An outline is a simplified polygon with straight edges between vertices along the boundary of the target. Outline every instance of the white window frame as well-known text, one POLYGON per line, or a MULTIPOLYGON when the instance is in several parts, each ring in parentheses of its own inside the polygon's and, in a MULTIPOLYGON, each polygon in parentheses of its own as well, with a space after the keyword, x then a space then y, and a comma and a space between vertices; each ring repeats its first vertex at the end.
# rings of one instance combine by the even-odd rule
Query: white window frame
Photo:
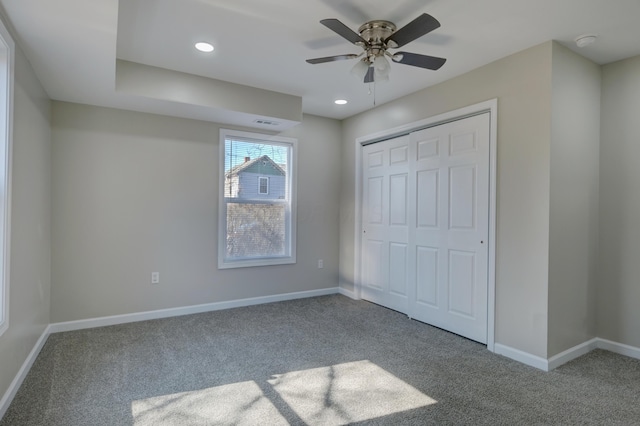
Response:
MULTIPOLYGON (((296 235, 297 213, 297 139, 293 138, 233 130, 221 128, 219 142, 219 170, 218 185, 219 189, 218 212, 218 268, 222 269, 291 264, 296 263, 296 235), (289 190, 289 200, 268 200, 269 203, 288 203, 289 209, 285 215, 285 219, 288 223, 286 239, 286 256, 233 259, 226 259, 226 208, 227 200, 225 196, 225 144, 226 139, 237 139, 243 141, 279 145, 286 145, 290 147, 286 177, 289 190)), ((261 200, 251 200, 252 204, 261 200)), ((233 198, 234 202, 238 202, 238 198, 233 198)))
POLYGON ((269 193, 269 177, 264 177, 260 176, 259 178, 258 176, 258 194, 261 195, 268 195, 269 193), (266 191, 264 192, 261 191, 262 187, 262 182, 263 180, 266 181, 266 191))
POLYGON ((10 248, 11 174, 13 110, 14 76, 15 50, 15 44, 9 32, 0 19, 0 50, 2 58, 0 62, 0 102, 4 111, 0 115, 0 188, 5 197, 0 197, 0 336, 9 328, 9 316, 10 248))

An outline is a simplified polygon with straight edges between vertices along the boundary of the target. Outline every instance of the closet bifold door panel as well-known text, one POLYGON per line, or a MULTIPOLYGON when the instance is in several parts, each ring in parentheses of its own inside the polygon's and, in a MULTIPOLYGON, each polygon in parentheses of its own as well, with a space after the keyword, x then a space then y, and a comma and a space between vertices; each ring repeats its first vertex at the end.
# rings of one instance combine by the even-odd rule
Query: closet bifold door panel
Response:
POLYGON ((362 179, 361 294, 362 298, 406 314, 411 317, 482 343, 487 343, 489 200, 489 139, 490 117, 488 112, 411 133, 407 135, 365 146, 362 153, 362 179))

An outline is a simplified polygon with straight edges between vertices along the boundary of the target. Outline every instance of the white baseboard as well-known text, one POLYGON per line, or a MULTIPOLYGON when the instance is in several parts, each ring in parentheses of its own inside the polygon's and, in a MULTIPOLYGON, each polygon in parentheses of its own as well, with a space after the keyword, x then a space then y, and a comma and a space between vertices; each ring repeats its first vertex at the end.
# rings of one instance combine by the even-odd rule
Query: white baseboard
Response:
POLYGON ((508 346, 497 343, 495 343, 494 348, 494 353, 501 355, 519 362, 544 371, 549 371, 549 363, 547 359, 537 356, 528 353, 508 346))
POLYGON ((544 371, 550 371, 595 349, 601 349, 622 355, 631 357, 636 359, 640 359, 640 348, 599 338, 594 338, 562 352, 548 359, 542 358, 508 346, 496 343, 495 346, 495 353, 505 356, 509 358, 544 371))
POLYGON ((597 338, 597 346, 598 348, 637 359, 640 359, 640 348, 607 340, 605 339, 597 338))
POLYGON ((640 348, 599 338, 593 338, 593 339, 571 348, 548 359, 548 365, 549 367, 548 372, 595 349, 601 349, 640 360, 640 348))
POLYGON ((598 339, 594 338, 593 339, 573 347, 558 354, 548 359, 548 363, 549 371, 550 371, 591 351, 599 347, 598 344, 598 339))
POLYGON ((95 318, 65 322, 54 323, 50 325, 50 333, 70 331, 106 326, 178 316, 208 312, 227 309, 269 303, 334 294, 338 294, 340 290, 336 287, 326 289, 287 293, 278 295, 266 296, 228 301, 165 309, 95 318))
POLYGON ((358 300, 358 299, 353 291, 348 290, 344 289, 346 288, 340 287, 338 289, 339 294, 341 294, 354 300, 358 300))
POLYGON ((50 325, 45 328, 45 329, 28 355, 18 372, 0 401, 0 420, 4 416, 12 401, 23 382, 44 345, 50 333, 50 325))
POLYGON ((3 417, 50 334, 60 332, 92 328, 147 320, 164 318, 233 308, 305 298, 342 293, 338 287, 323 289, 251 298, 174 308, 128 314, 49 324, 45 329, 27 357, 11 384, 0 401, 0 419, 3 417))
MULTIPOLYGON (((27 357, 11 384, 0 401, 0 419, 3 417, 45 343, 50 333, 69 331, 171 317, 269 303, 335 294, 340 294, 356 300, 355 293, 340 287, 251 298, 151 311, 50 324, 45 329, 27 357)), ((550 371, 564 364, 597 348, 638 359, 640 359, 640 348, 635 347, 599 338, 594 338, 547 359, 498 343, 494 344, 494 353, 501 355, 530 366, 545 371, 550 371)))

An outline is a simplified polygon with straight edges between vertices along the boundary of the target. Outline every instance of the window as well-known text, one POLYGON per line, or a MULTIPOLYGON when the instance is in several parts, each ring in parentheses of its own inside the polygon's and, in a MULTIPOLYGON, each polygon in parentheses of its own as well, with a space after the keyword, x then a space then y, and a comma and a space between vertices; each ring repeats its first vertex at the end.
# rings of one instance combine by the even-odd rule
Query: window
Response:
POLYGON ((296 157, 297 139, 253 133, 221 129, 220 134, 220 164, 219 241, 218 268, 227 268, 273 265, 295 263, 296 195, 295 187, 296 175, 296 157))
POLYGON ((267 177, 259 177, 259 194, 263 195, 264 194, 268 194, 269 192, 269 178, 267 177))
POLYGON ((14 53, 14 43, 4 24, 0 20, 0 336, 8 328, 9 320, 9 234, 10 188, 10 164, 10 160, 12 135, 11 128, 13 116, 13 75, 14 53))

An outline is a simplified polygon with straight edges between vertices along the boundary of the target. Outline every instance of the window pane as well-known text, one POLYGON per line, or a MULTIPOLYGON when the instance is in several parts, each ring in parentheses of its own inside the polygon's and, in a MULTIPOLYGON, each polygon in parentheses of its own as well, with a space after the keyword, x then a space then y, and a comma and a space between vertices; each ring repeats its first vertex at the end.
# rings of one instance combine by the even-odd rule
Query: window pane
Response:
POLYGON ((266 204, 238 203, 228 202, 227 207, 227 227, 226 258, 246 258, 287 256, 286 243, 286 204, 266 204))
POLYGON ((289 198, 287 180, 287 170, 290 170, 289 161, 290 146, 260 142, 225 139, 225 173, 224 196, 228 198, 255 199, 273 199, 284 200, 289 198))
POLYGON ((221 129, 220 159, 221 195, 220 200, 218 268, 227 268, 288 264, 296 262, 295 247, 295 164, 297 140, 290 138, 221 129))

